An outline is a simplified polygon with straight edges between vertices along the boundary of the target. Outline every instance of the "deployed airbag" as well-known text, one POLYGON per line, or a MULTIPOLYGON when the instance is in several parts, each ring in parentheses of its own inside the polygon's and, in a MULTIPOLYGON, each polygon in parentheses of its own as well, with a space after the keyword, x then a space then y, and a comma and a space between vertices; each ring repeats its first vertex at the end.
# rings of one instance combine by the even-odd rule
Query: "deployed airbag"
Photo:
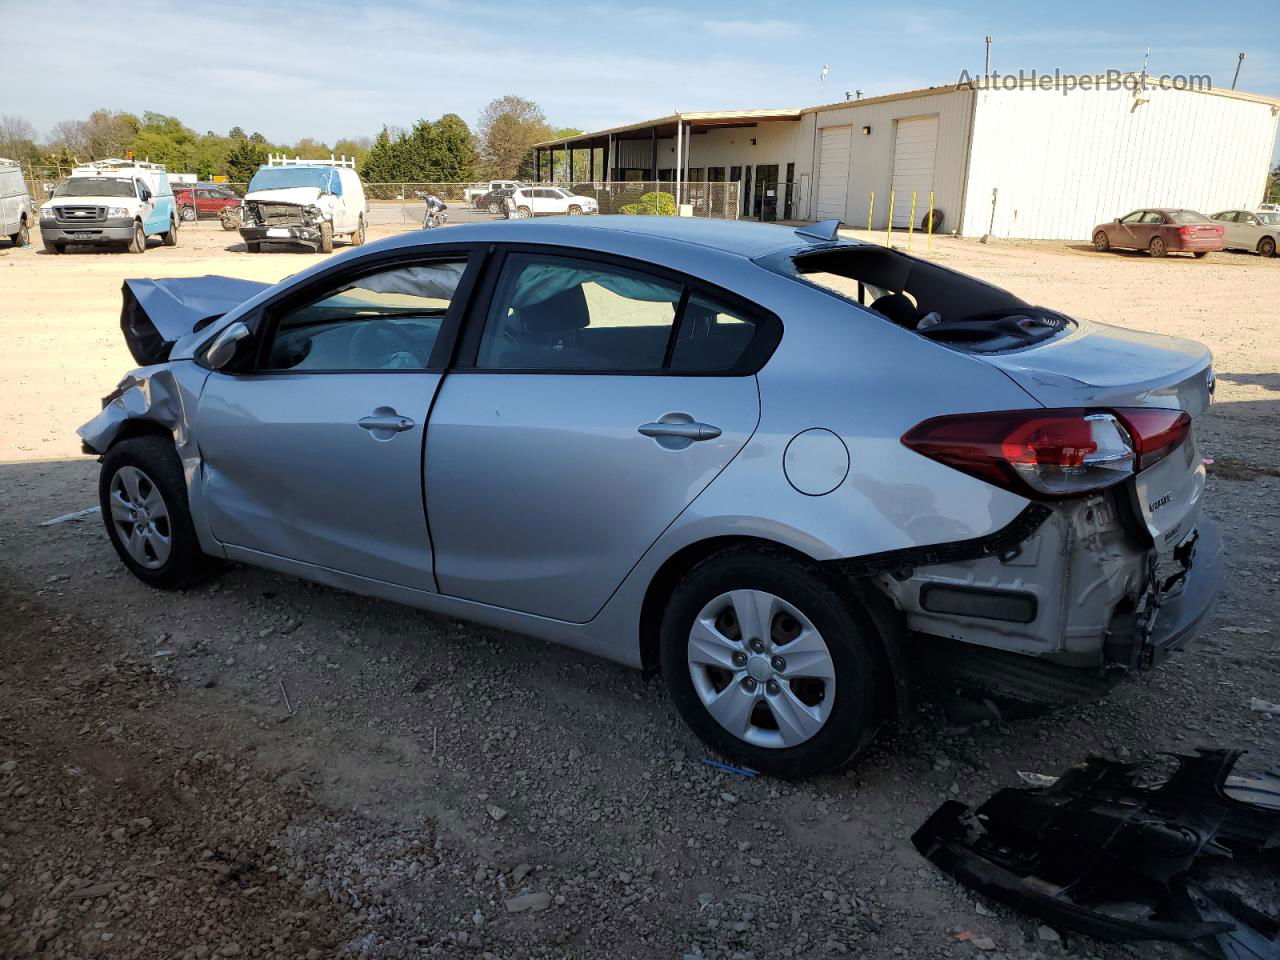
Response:
POLYGON ((122 290, 121 328, 130 351, 137 363, 145 366, 166 361, 173 344, 180 338, 193 332, 200 321, 221 315, 267 288, 270 284, 227 277, 208 275, 204 277, 125 280, 122 290))

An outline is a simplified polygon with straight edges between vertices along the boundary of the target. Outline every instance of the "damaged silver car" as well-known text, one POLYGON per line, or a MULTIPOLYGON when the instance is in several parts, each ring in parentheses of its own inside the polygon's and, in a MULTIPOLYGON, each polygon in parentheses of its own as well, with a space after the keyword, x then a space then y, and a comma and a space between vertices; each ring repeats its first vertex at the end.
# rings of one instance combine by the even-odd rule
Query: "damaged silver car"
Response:
POLYGON ((1205 472, 1194 429, 1212 399, 1211 355, 1202 345, 1070 318, 974 279, 888 248, 837 239, 834 222, 804 228, 672 218, 600 218, 466 226, 390 238, 271 286, 217 277, 126 282, 121 326, 139 366, 80 431, 86 452, 102 457, 100 496, 109 538, 128 569, 157 588, 183 587, 233 560, 553 641, 663 674, 677 708, 702 739, 735 762, 780 776, 805 776, 845 764, 884 723, 907 719, 917 672, 936 674, 970 697, 1032 709, 1098 696, 1118 679, 1157 664, 1190 640, 1217 594, 1221 550, 1216 528, 1200 511, 1205 472))

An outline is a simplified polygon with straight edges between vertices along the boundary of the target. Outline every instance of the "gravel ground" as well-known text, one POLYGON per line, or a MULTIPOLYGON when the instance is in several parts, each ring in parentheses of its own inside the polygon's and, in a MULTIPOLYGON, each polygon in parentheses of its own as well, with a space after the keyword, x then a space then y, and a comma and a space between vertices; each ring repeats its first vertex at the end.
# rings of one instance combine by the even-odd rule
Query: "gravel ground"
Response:
MULTIPOLYGON (((566 650, 238 566, 201 588, 169 594, 148 590, 120 567, 95 517, 42 528, 38 521, 95 504, 96 463, 77 455, 73 433, 130 364, 117 330, 118 288, 123 276, 219 273, 274 280, 316 261, 314 255, 239 253, 236 237, 205 223, 184 229, 180 248, 64 256, 0 249, 0 600, 5 655, 0 673, 0 957, 547 957, 1102 957, 1182 956, 1173 946, 1110 946, 1073 936, 1044 941, 1036 922, 970 895, 915 854, 908 836, 944 798, 977 803, 1027 770, 1051 774, 1091 753, 1133 758, 1202 744, 1245 747, 1248 768, 1280 765, 1277 719, 1249 710, 1250 697, 1280 703, 1280 563, 1274 545, 1280 526, 1280 349, 1274 330, 1280 262, 1222 253, 1206 261, 1097 254, 1070 246, 935 240, 932 256, 1069 313, 1198 338, 1216 351, 1219 400, 1201 432, 1205 453, 1215 458, 1206 507, 1223 525, 1231 560, 1224 594, 1202 639, 1188 651, 1095 704, 1008 726, 950 727, 926 699, 909 729, 886 734, 847 772, 797 785, 713 770, 654 679, 566 650)), ((1273 877, 1262 904, 1280 911, 1273 877)))

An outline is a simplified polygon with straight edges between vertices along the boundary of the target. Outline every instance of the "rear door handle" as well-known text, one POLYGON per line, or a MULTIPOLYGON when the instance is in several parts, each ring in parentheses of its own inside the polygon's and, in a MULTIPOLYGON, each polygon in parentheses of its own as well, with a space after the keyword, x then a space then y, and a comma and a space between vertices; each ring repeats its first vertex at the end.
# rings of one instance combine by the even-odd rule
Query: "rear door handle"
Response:
POLYGON ((659 421, 642 424, 638 429, 641 434, 650 437, 658 438, 665 437, 685 439, 691 441, 701 441, 714 439, 721 436, 722 431, 717 427, 703 422, 663 422, 659 421))
POLYGON ((359 427, 372 432, 376 436, 380 433, 396 433, 408 430, 415 426, 415 422, 411 419, 386 408, 380 408, 371 415, 366 416, 357 421, 359 427))

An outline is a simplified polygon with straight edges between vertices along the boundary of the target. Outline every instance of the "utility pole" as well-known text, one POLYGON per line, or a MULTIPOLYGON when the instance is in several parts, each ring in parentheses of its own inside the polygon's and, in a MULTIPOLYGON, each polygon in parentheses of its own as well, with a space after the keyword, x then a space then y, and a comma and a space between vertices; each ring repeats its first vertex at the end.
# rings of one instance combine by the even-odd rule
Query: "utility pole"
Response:
POLYGON ((1245 52, 1240 52, 1238 55, 1237 63, 1231 86, 1232 90, 1236 89, 1236 87, 1240 72, 1243 63, 1246 58, 1245 52))
POLYGON ((984 76, 990 76, 991 50, 992 38, 989 34, 985 39, 986 50, 984 72, 984 76))

